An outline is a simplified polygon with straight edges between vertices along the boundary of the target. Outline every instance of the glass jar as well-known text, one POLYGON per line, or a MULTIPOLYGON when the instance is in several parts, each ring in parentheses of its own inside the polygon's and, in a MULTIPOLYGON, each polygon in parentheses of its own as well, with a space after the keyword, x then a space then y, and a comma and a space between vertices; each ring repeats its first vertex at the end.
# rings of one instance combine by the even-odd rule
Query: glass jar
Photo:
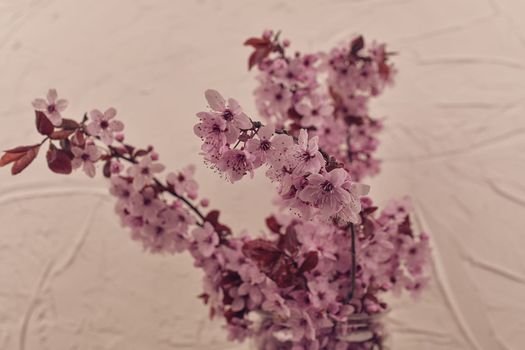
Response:
MULTIPOLYGON (((317 341, 321 342, 312 348, 322 350, 388 350, 386 342, 386 333, 383 319, 387 312, 375 314, 369 314, 363 313, 350 315, 345 321, 337 321, 332 327, 319 330, 320 336, 317 341)), ((269 315, 263 315, 258 323, 258 329, 252 343, 252 349, 257 350, 291 350, 294 344, 293 339, 292 330, 282 323, 277 326, 272 320, 269 315)))

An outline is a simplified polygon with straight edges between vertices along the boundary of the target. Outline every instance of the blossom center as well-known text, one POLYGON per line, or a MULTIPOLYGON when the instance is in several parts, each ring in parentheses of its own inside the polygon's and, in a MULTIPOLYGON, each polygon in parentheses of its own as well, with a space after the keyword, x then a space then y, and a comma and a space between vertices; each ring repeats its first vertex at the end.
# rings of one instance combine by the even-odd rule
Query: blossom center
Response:
POLYGON ((334 189, 334 188, 333 184, 329 181, 325 181, 321 186, 321 187, 323 191, 328 193, 333 191, 334 189))
POLYGON ((103 129, 107 129, 109 127, 109 123, 105 120, 103 120, 102 122, 101 120, 100 127, 103 129))
POLYGON ((261 141, 260 145, 260 149, 264 151, 268 151, 270 148, 271 144, 268 140, 264 140, 262 141, 261 141))
POLYGON ((222 117, 227 121, 229 121, 233 120, 233 116, 234 117, 232 112, 228 109, 227 109, 222 113, 222 117))
POLYGON ((219 125, 217 124, 213 124, 212 128, 212 132, 217 134, 221 132, 221 129, 219 125))
POLYGON ((47 106, 47 111, 50 113, 52 113, 56 111, 56 108, 54 104, 51 104, 47 106))
POLYGON ((85 153, 83 153, 80 158, 84 161, 88 161, 90 158, 89 154, 85 153))

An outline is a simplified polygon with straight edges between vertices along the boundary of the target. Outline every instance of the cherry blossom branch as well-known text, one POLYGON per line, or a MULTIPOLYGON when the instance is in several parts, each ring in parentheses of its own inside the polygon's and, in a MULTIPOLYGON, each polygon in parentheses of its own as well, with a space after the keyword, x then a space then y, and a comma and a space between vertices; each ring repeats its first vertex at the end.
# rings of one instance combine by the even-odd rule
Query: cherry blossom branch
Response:
MULTIPOLYGON (((201 222, 198 222, 197 225, 202 227, 206 219, 202 212, 185 197, 178 194, 167 186, 162 183, 157 177, 153 177, 153 180, 155 183, 162 191, 167 192, 178 199, 185 203, 201 220, 201 222)), ((121 159, 133 164, 138 164, 138 160, 119 154, 114 148, 110 146, 109 149, 111 151, 111 155, 116 158, 121 159)))

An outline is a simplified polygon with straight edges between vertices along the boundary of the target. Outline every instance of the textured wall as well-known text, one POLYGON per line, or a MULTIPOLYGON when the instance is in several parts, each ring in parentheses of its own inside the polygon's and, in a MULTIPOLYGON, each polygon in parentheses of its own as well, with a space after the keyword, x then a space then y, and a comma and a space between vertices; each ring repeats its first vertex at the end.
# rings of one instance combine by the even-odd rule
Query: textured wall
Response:
MULTIPOLYGON (((296 47, 306 50, 325 49, 356 32, 388 42, 399 54, 395 59, 400 72, 396 86, 373 104, 377 114, 388 116, 381 153, 385 160, 382 176, 372 180, 373 195, 380 200, 410 192, 416 200, 418 224, 432 235, 434 251, 433 284, 416 304, 405 299, 396 301, 389 321, 395 349, 522 349, 525 342, 525 214, 525 4, 522 0, 216 1, 128 1, 4 0, 0 2, 0 149, 37 140, 29 101, 53 86, 70 100, 69 116, 79 117, 85 110, 115 106, 126 123, 128 140, 137 144, 156 144, 162 158, 171 168, 194 162, 200 165, 198 140, 191 135, 194 113, 205 105, 201 91, 210 86, 240 99, 250 112, 254 111, 251 93, 254 83, 244 63, 249 50, 240 45, 245 37, 269 28, 282 29, 296 47)), ((200 277, 188 256, 148 256, 118 226, 103 180, 90 181, 80 174, 66 178, 50 175, 42 158, 21 176, 12 179, 6 170, 0 171, 0 348, 8 350, 107 349, 132 350, 155 349, 248 349, 248 345, 229 345, 218 323, 207 320, 207 311, 195 297, 200 291, 200 277)), ((238 229, 248 227, 255 234, 261 230, 264 214, 270 209, 270 186, 262 177, 231 187, 202 166, 197 174, 203 190, 212 200, 212 205, 226 207, 225 219, 238 229)))

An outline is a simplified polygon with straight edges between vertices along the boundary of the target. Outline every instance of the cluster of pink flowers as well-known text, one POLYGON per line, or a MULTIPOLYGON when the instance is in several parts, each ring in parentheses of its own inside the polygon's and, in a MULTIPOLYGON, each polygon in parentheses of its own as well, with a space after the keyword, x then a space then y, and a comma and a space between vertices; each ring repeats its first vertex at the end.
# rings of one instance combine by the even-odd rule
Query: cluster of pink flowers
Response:
POLYGON ((318 144, 319 136, 309 137, 306 129, 301 129, 296 139, 282 130, 276 132, 274 124, 264 126, 259 122, 252 122, 234 99, 229 99, 227 106, 225 100, 217 91, 207 90, 205 95, 210 106, 210 111, 196 113, 200 121, 193 130, 203 141, 202 150, 206 161, 221 172, 232 182, 238 181, 248 174, 253 175, 254 170, 264 165, 268 168, 266 175, 273 181, 278 182, 278 192, 283 205, 299 213, 307 220, 319 214, 325 218, 335 218, 343 221, 357 223, 360 210, 360 197, 367 194, 369 187, 352 182, 348 173, 340 164, 336 164, 321 153, 318 144))
POLYGON ((255 101, 267 123, 256 122, 245 114, 236 100, 223 98, 216 90, 206 90, 209 111, 196 113, 199 120, 193 131, 202 141, 204 161, 233 183, 264 166, 266 176, 277 185, 277 212, 266 219, 268 233, 259 238, 236 234, 219 219, 220 211, 208 209, 209 199, 199 197, 194 165, 175 172, 167 172, 153 146, 138 148, 124 142, 124 124, 116 118, 116 109, 109 108, 103 113, 95 108, 78 122, 63 117, 68 101, 58 98, 56 90, 50 90, 46 98, 34 100, 37 131, 44 136, 42 143, 8 149, 0 159, 0 167, 12 164, 12 174, 21 173, 47 144, 46 160, 51 171, 64 175, 81 168, 90 178, 96 175, 98 164, 110 184, 110 192, 116 199, 115 211, 123 224, 148 252, 170 254, 189 251, 196 266, 204 271, 202 300, 210 307, 210 317, 224 317, 230 339, 241 341, 250 337, 256 338, 260 349, 318 350, 371 349, 382 343, 384 335, 380 329, 373 329, 371 337, 357 341, 346 338, 353 330, 348 320, 355 316, 378 315, 389 309, 381 296, 389 291, 396 294, 404 290, 417 294, 428 282, 426 271, 430 253, 428 236, 413 232, 410 219, 411 206, 408 198, 390 201, 380 213, 367 195, 369 187, 357 182, 379 170, 372 154, 377 146, 376 134, 381 128, 380 123, 370 118, 366 108, 368 97, 377 95, 390 82, 393 70, 383 45, 373 44, 365 51, 362 37, 355 38, 347 47, 338 47, 328 54, 318 54, 286 56, 287 41, 268 31, 260 38, 251 38, 246 43, 256 48, 249 60, 250 67, 257 66, 260 71, 255 101), (322 88, 319 77, 326 76, 327 88, 322 88))
POLYGON ((344 165, 354 180, 358 181, 365 176, 374 175, 379 172, 379 160, 372 156, 378 145, 377 135, 382 128, 382 122, 369 116, 368 103, 371 97, 379 95, 387 85, 391 84, 395 70, 388 62, 390 55, 383 44, 372 43, 366 47, 363 37, 357 37, 350 42, 332 49, 329 53, 313 53, 305 54, 297 52, 289 56, 286 51, 290 44, 289 40, 279 40, 279 33, 275 34, 271 31, 266 31, 261 38, 251 38, 244 43, 256 49, 250 66, 257 66, 259 73, 257 77, 259 84, 255 90, 256 106, 263 117, 278 128, 286 128, 295 136, 303 128, 308 130, 310 135, 318 135, 320 147, 344 165))

